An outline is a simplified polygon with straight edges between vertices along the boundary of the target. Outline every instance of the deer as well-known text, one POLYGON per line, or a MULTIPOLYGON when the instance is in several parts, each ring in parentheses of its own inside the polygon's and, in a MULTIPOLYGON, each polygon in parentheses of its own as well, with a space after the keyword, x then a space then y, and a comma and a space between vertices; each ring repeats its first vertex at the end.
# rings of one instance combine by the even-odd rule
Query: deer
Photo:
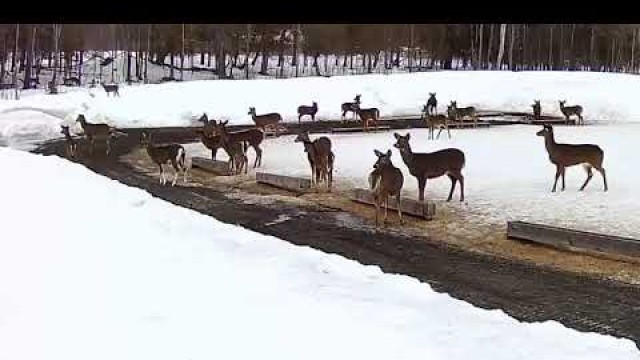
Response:
MULTIPOLYGON (((263 152, 260 145, 264 139, 265 135, 263 130, 258 128, 249 129, 232 132, 228 132, 227 129, 228 120, 225 120, 216 125, 216 130, 221 139, 222 140, 233 143, 238 142, 243 142, 245 147, 248 148, 247 144, 253 148, 256 155, 253 167, 255 168, 261 166, 262 154, 263 152)), ((246 152, 246 149, 243 151, 246 152)))
POLYGON ((115 137, 115 129, 106 124, 102 123, 95 124, 87 122, 85 117, 82 113, 77 117, 76 122, 80 123, 85 135, 86 139, 90 141, 90 153, 93 154, 95 143, 96 138, 104 138, 106 142, 107 147, 106 154, 109 155, 111 151, 111 139, 115 137))
POLYGON ((301 122, 301 117, 305 115, 307 115, 311 116, 313 122, 314 120, 315 122, 315 116, 318 110, 318 106, 316 102, 314 101, 311 106, 302 105, 298 107, 297 111, 298 113, 298 120, 300 124, 301 122))
POLYGON ((578 117, 578 123, 576 124, 583 125, 584 125, 584 121, 582 115, 583 110, 582 106, 578 105, 572 106, 565 106, 566 100, 560 100, 559 103, 560 109, 564 116, 565 116, 566 122, 568 124, 570 120, 570 116, 575 115, 578 117))
POLYGON ((396 140, 395 146, 400 152, 402 158, 409 171, 418 181, 418 193, 420 202, 424 201, 424 195, 427 179, 437 178, 446 175, 450 178, 452 185, 447 201, 451 201, 457 180, 460 182, 460 202, 464 201, 464 177, 461 171, 465 165, 465 153, 456 148, 448 148, 429 153, 416 153, 412 152, 409 141, 410 139, 410 132, 403 136, 397 133, 393 133, 396 140))
POLYGON ((311 182, 317 186, 323 180, 326 184, 330 192, 332 188, 333 169, 335 156, 331 149, 332 145, 330 139, 325 136, 320 137, 312 141, 310 140, 308 130, 302 130, 293 141, 295 142, 302 142, 311 168, 311 182))
POLYGON ((247 147, 246 143, 242 141, 233 141, 228 137, 220 136, 220 144, 227 153, 230 159, 229 164, 229 171, 237 175, 241 174, 243 167, 246 175, 248 172, 248 159, 246 155, 247 147))
POLYGON ((275 133, 278 138, 279 134, 278 124, 282 121, 282 116, 278 113, 272 113, 257 115, 255 107, 250 107, 248 115, 251 115, 252 119, 256 125, 256 126, 260 128, 264 131, 266 131, 266 127, 272 126, 275 127, 275 133))
POLYGON ((76 140, 72 137, 69 130, 69 126, 65 125, 61 125, 61 134, 64 135, 65 139, 65 151, 68 157, 73 158, 75 158, 77 149, 77 144, 76 140))
POLYGON ((431 93, 430 91, 429 95, 430 95, 427 101, 427 103, 425 107, 426 113, 428 115, 433 114, 437 114, 437 104, 436 93, 431 93))
POLYGON ((378 108, 367 108, 363 109, 357 106, 355 111, 360 118, 363 122, 363 127, 365 131, 368 131, 368 125, 370 121, 373 121, 375 127, 377 130, 378 125, 377 123, 379 119, 380 113, 378 108))
POLYGON ((112 92, 119 97, 119 85, 117 84, 107 84, 101 83, 102 87, 106 92, 108 96, 112 92))
POLYGON ((174 177, 171 186, 175 186, 180 172, 183 173, 184 182, 186 183, 187 179, 186 175, 187 169, 185 162, 186 153, 184 147, 179 144, 155 145, 152 144, 151 137, 147 132, 141 132, 141 145, 145 147, 148 154, 151 159, 160 169, 160 184, 165 185, 167 181, 164 172, 163 165, 170 161, 175 171, 174 177))
POLYGON ((389 200, 389 196, 396 196, 398 216, 402 225, 403 223, 401 208, 401 192, 404 182, 404 177, 401 171, 392 164, 391 157, 392 153, 389 149, 385 154, 374 148, 374 154, 379 158, 373 166, 374 170, 369 175, 369 186, 373 193, 374 204, 376 211, 376 229, 379 225, 379 216, 381 204, 385 203, 385 212, 383 222, 386 226, 388 212, 389 200))
POLYGON ((203 129, 197 131, 200 135, 201 141, 207 148, 211 150, 211 154, 212 160, 216 159, 218 149, 220 148, 220 136, 216 132, 216 121, 212 120, 210 121, 205 112, 197 121, 204 123, 203 129))
POLYGON ((461 108, 457 108, 457 101, 451 101, 451 108, 456 119, 460 120, 460 124, 462 125, 464 117, 471 117, 474 122, 474 127, 476 127, 478 118, 476 108, 472 106, 461 108))
POLYGON ((441 114, 439 115, 428 114, 426 105, 423 110, 424 112, 423 116, 425 116, 425 120, 428 127, 428 139, 433 139, 435 127, 439 128, 439 131, 436 137, 437 140, 440 134, 443 129, 447 129, 448 137, 451 138, 448 122, 447 116, 441 114))
POLYGON ((570 144, 556 143, 555 140, 552 126, 548 124, 544 124, 542 129, 535 134, 545 138, 545 146, 548 153, 550 162, 556 166, 556 173, 552 191, 555 192, 558 178, 562 176, 562 186, 561 190, 565 191, 565 169, 575 165, 582 164, 587 173, 587 178, 579 190, 582 192, 591 179, 593 175, 592 169, 594 168, 601 173, 604 183, 604 191, 606 192, 608 188, 605 170, 602 165, 604 156, 604 152, 599 146, 591 144, 570 144))
POLYGON ((358 109, 361 103, 361 95, 357 94, 354 99, 354 102, 350 102, 342 103, 341 106, 342 115, 341 118, 344 121, 342 122, 346 121, 346 120, 345 116, 347 112, 352 112, 353 114, 352 118, 355 118, 356 114, 356 109, 358 109))
POLYGON ((533 116, 535 120, 540 120, 541 116, 541 107, 540 100, 534 100, 534 104, 531 105, 531 106, 533 110, 533 116))

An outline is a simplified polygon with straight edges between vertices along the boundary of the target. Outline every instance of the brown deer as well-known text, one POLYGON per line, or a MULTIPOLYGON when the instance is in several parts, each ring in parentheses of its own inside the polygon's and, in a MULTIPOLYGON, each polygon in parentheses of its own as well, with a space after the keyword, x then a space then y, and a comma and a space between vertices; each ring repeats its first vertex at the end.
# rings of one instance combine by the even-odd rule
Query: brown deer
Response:
POLYGON ((300 124, 301 122, 301 117, 305 115, 307 115, 311 116, 313 122, 314 120, 315 122, 315 116, 318 110, 318 106, 316 102, 314 101, 311 106, 302 105, 298 107, 297 112, 298 110, 298 119, 300 124))
POLYGON ((250 114, 252 118, 257 127, 258 127, 265 131, 267 127, 274 127, 276 136, 277 138, 279 135, 279 130, 278 126, 282 119, 281 115, 278 113, 270 113, 259 115, 257 115, 255 107, 250 107, 248 114, 249 116, 250 114))
POLYGON ((579 190, 582 192, 593 176, 592 167, 601 173, 604 183, 604 192, 608 190, 605 170, 602 165, 604 155, 603 151, 599 146, 590 144, 566 144, 556 143, 554 137, 553 129, 551 125, 545 124, 542 129, 535 134, 538 136, 543 136, 545 140, 545 146, 549 156, 549 160, 556 166, 556 174, 552 192, 555 192, 558 178, 562 176, 562 191, 565 191, 565 171, 566 167, 582 164, 587 173, 587 178, 579 190))
POLYGON ((578 123, 576 124, 583 125, 584 125, 584 121, 582 115, 583 110, 582 106, 578 105, 572 106, 565 106, 566 100, 560 100, 559 103, 560 109, 564 116, 565 116, 566 122, 568 125, 569 123, 571 114, 572 115, 576 115, 578 118, 578 123))
POLYGON ((534 104, 531 105, 531 106, 533 110, 533 116, 535 120, 540 120, 541 116, 541 107, 540 100, 534 100, 534 104))
POLYGON ((175 186, 180 172, 182 171, 185 184, 187 181, 186 175, 187 169, 185 162, 186 153, 183 146, 179 144, 157 145, 153 145, 150 136, 147 132, 141 132, 141 143, 146 149, 149 156, 152 160, 160 168, 160 185, 166 185, 166 180, 163 167, 163 165, 170 161, 175 171, 174 177, 172 182, 172 186, 175 186))
POLYGON ((211 150, 211 155, 212 161, 216 159, 218 149, 221 147, 220 140, 220 136, 216 132, 216 120, 209 120, 205 112, 197 121, 203 123, 203 129, 195 132, 200 133, 200 137, 202 144, 206 147, 211 150))
POLYGON ((248 172, 248 159, 246 154, 247 150, 247 146, 245 142, 241 141, 233 141, 230 137, 226 136, 220 136, 220 145, 227 153, 230 159, 229 164, 229 171, 237 175, 241 174, 243 167, 246 175, 248 172))
POLYGON ((304 130, 297 135, 293 142, 302 142, 311 168, 311 181, 317 185, 322 181, 326 183, 329 190, 332 190, 332 179, 335 156, 331 149, 332 145, 330 139, 324 136, 323 136, 311 141, 307 130, 304 130))
POLYGON ((383 222, 386 226, 389 202, 389 196, 396 196, 398 216, 402 225, 403 222, 401 208, 401 191, 404 181, 403 173, 391 163, 391 149, 385 154, 376 149, 374 152, 378 159, 374 165, 374 169, 370 174, 368 179, 370 187, 373 193, 374 203, 376 210, 376 227, 378 227, 379 221, 379 216, 381 204, 385 203, 385 212, 383 222))
POLYGON ((436 137, 437 140, 440 134, 443 129, 447 129, 448 137, 451 138, 447 116, 441 114, 437 115, 428 114, 425 106, 423 115, 426 123, 428 127, 428 139, 434 139, 434 131, 436 127, 440 129, 436 137))
POLYGON ((394 132, 396 140, 394 147, 398 148, 404 162, 408 168, 410 173, 417 179, 419 188, 418 193, 420 202, 424 200, 424 192, 426 185, 427 179, 437 178, 446 175, 450 178, 452 185, 447 201, 451 201, 457 180, 460 182, 460 201, 464 201, 464 178, 461 171, 465 164, 465 155, 461 150, 454 148, 449 148, 429 153, 416 153, 412 152, 409 142, 410 138, 409 132, 404 136, 394 132))
POLYGON ((354 102, 350 102, 342 103, 341 106, 342 115, 341 118, 344 121, 342 122, 346 121, 346 120, 345 116, 347 112, 352 112, 352 118, 355 118, 356 114, 357 114, 356 111, 359 107, 361 103, 361 95, 357 94, 354 99, 354 102))
POLYGON ((461 108, 457 108, 457 101, 451 101, 451 109, 453 110, 453 114, 455 114, 455 118, 459 120, 462 126, 464 116, 465 117, 470 117, 474 123, 474 127, 476 127, 478 119, 476 108, 472 106, 461 108))
POLYGON ((380 113, 378 108, 367 108, 363 109, 358 106, 356 108, 356 114, 359 116, 363 123, 363 127, 365 131, 368 131, 370 121, 373 121, 375 129, 377 130, 380 113))
POLYGON ((433 115, 437 114, 437 104, 436 93, 429 93, 429 98, 426 105, 425 110, 427 115, 433 114, 433 115))
POLYGON ((117 84, 107 84, 101 83, 102 87, 106 92, 108 96, 112 92, 119 97, 119 85, 117 84))
POLYGON ((203 113, 203 115, 197 121, 203 123, 203 132, 207 135, 215 135, 215 131, 216 127, 215 120, 211 121, 209 119, 206 113, 203 113))
POLYGON ((76 140, 72 137, 69 130, 69 126, 63 125, 61 125, 61 134, 63 134, 65 138, 65 150, 68 157, 74 158, 76 155, 77 148, 77 144, 76 140))
POLYGON ((253 148, 256 155, 256 158, 254 162, 254 168, 261 166, 262 154, 263 152, 260 145, 264 139, 265 135, 263 130, 256 128, 243 130, 232 132, 228 132, 227 129, 228 120, 225 120, 216 125, 217 134, 222 138, 229 138, 225 141, 232 143, 241 142, 245 143, 245 148, 248 148, 247 144, 253 148))
POLYGON ((75 121, 80 123, 85 135, 86 139, 90 141, 90 153, 93 154, 95 143, 96 138, 105 139, 107 147, 106 152, 107 156, 111 151, 111 140, 115 135, 115 130, 106 124, 101 123, 97 124, 87 122, 83 114, 80 114, 75 121))

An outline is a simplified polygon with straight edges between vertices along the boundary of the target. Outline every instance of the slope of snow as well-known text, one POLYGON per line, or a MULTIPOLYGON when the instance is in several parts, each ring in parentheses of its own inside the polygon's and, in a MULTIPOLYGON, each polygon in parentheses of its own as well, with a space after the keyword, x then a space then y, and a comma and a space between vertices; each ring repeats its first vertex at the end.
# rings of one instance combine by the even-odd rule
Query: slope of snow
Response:
POLYGON ((378 267, 368 266, 239 228, 152 197, 147 193, 95 174, 83 167, 55 157, 46 157, 0 148, 0 162, 6 167, 21 170, 0 178, 3 218, 3 235, 0 241, 0 359, 29 359, 247 359, 251 358, 306 359, 354 358, 379 359, 580 359, 640 359, 640 353, 631 340, 574 331, 554 322, 522 324, 500 311, 486 311, 431 290, 429 286, 409 277, 383 274, 378 267))
POLYGON ((577 103, 583 105, 585 121, 628 122, 640 122, 640 107, 633 96, 640 87, 640 78, 634 75, 584 72, 518 72, 496 71, 441 71, 421 73, 385 75, 342 76, 328 78, 316 77, 276 80, 214 80, 148 85, 121 86, 121 97, 107 97, 101 88, 88 89, 63 88, 64 94, 54 96, 42 94, 41 90, 24 92, 20 100, 0 100, 0 112, 23 107, 61 112, 69 123, 80 113, 84 113, 90 121, 105 121, 118 127, 173 126, 188 126, 196 124, 195 119, 205 112, 212 118, 229 119, 231 124, 253 124, 248 112, 249 107, 256 107, 258 113, 280 112, 286 122, 297 122, 297 106, 315 101, 319 104, 318 119, 339 119, 341 103, 352 100, 356 94, 362 94, 362 107, 379 107, 382 116, 414 114, 419 113, 430 92, 436 92, 439 100, 438 110, 443 113, 450 100, 457 100, 459 106, 473 105, 481 109, 493 109, 529 112, 534 99, 541 99, 542 113, 560 115, 557 100, 566 99, 569 105, 577 103))
MULTIPOLYGON (((444 203, 450 188, 450 181, 447 176, 427 181, 426 199, 437 201, 439 207, 453 207, 465 212, 468 226, 484 223, 505 226, 507 220, 527 220, 579 229, 640 238, 640 194, 637 190, 640 174, 630 154, 637 152, 637 140, 640 136, 640 124, 614 124, 579 127, 555 127, 556 141, 571 143, 596 143, 604 150, 604 166, 607 171, 609 191, 604 193, 602 177, 597 171, 584 192, 577 191, 586 178, 586 172, 579 166, 568 168, 566 174, 566 192, 560 192, 560 180, 557 193, 551 193, 556 168, 549 162, 543 138, 535 135, 540 127, 523 125, 497 126, 487 129, 451 130, 452 139, 448 139, 444 131, 437 141, 428 140, 427 129, 415 129, 398 133, 412 133, 410 142, 414 152, 434 151, 449 147, 458 147, 466 153, 466 165, 463 171, 465 178, 465 204, 459 204, 459 185, 450 204, 444 203)), ((372 149, 384 150, 393 149, 392 162, 403 171, 405 177, 404 194, 417 199, 417 180, 410 174, 397 149, 392 146, 395 142, 393 131, 371 134, 330 134, 336 158, 335 163, 334 182, 338 188, 368 187, 367 177, 376 159, 372 149)), ((283 136, 263 142, 263 165, 265 171, 296 176, 310 177, 309 166, 301 144, 293 142, 294 136, 283 136)), ((210 157, 210 153, 202 144, 190 144, 187 149, 189 154, 210 157)), ((221 160, 227 157, 224 151, 219 151, 221 160)), ((253 160, 253 150, 249 150, 250 164, 253 160)))

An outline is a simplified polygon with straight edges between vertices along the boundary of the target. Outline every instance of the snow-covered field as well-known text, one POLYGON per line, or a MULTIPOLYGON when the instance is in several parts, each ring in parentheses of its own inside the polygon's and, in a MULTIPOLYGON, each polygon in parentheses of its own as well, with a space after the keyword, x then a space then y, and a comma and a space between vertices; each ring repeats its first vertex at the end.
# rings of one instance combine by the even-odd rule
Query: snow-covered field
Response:
MULTIPOLYGON (((505 226, 507 220, 523 220, 640 238, 640 193, 638 189, 640 174, 631 155, 638 151, 637 140, 640 136, 640 124, 614 124, 579 127, 555 127, 556 141, 574 143, 597 143, 605 151, 604 164, 608 176, 609 192, 603 192, 603 182, 600 174, 594 171, 594 176, 584 192, 577 191, 587 176, 582 166, 568 168, 566 175, 566 192, 551 193, 556 168, 549 162, 543 138, 534 135, 541 127, 524 125, 498 126, 487 129, 452 130, 452 140, 443 133, 438 141, 427 140, 427 129, 418 129, 398 132, 402 134, 410 133, 413 152, 433 151, 449 147, 458 147, 466 153, 466 165, 463 171, 465 178, 465 203, 459 203, 459 184, 454 195, 454 202, 444 204, 450 188, 450 180, 447 176, 427 181, 426 199, 438 201, 438 205, 455 207, 469 214, 467 224, 472 227, 481 223, 505 226)), ((385 151, 392 148, 392 160, 405 174, 404 194, 417 199, 417 180, 410 175, 396 148, 393 133, 388 131, 372 134, 326 134, 332 141, 336 156, 334 181, 338 188, 367 187, 367 177, 376 159, 373 148, 385 151)), ((301 144, 293 142, 294 136, 283 136, 277 139, 270 139, 264 142, 263 166, 265 171, 298 176, 310 176, 309 166, 301 144)), ((187 149, 189 154, 210 157, 209 151, 202 144, 190 144, 187 149)), ((219 158, 226 159, 225 151, 219 151, 219 158)), ((249 150, 250 164, 253 160, 253 150, 249 150)))
MULTIPOLYGON (((161 126, 186 126, 195 124, 195 119, 205 111, 210 117, 230 120, 230 124, 253 124, 248 112, 249 107, 256 107, 258 113, 279 111, 287 122, 297 122, 297 106, 315 101, 319 104, 318 120, 340 118, 340 103, 352 100, 356 94, 362 94, 362 107, 379 107, 382 115, 418 114, 430 92, 437 92, 439 112, 444 111, 450 100, 457 100, 459 106, 473 105, 481 109, 492 109, 520 111, 530 111, 534 99, 541 99, 542 113, 560 115, 557 100, 566 99, 570 105, 578 103, 583 106, 586 121, 621 122, 640 122, 640 106, 633 96, 640 87, 640 78, 634 75, 581 72, 517 72, 495 71, 442 71, 424 73, 380 75, 343 76, 328 78, 315 77, 277 80, 219 80, 143 85, 122 86, 120 98, 107 96, 101 88, 87 89, 64 88, 65 94, 45 95, 40 91, 26 91, 19 100, 0 100, 0 122, 4 121, 4 112, 18 108, 31 108, 57 111, 68 122, 72 122, 78 113, 83 112, 89 121, 104 121, 120 127, 161 126)), ((57 129, 58 123, 42 121, 57 129)), ((3 130, 0 135, 7 137, 3 130)))
POLYGON ((574 331, 554 322, 522 324, 500 311, 486 311, 436 292, 413 278, 382 273, 380 269, 261 235, 176 206, 91 172, 82 166, 56 157, 45 157, 5 148, 0 149, 0 162, 5 168, 21 170, 0 178, 0 195, 3 212, 3 235, 0 239, 0 359, 250 359, 256 358, 299 359, 502 359, 625 360, 640 359, 640 353, 631 340, 574 331))

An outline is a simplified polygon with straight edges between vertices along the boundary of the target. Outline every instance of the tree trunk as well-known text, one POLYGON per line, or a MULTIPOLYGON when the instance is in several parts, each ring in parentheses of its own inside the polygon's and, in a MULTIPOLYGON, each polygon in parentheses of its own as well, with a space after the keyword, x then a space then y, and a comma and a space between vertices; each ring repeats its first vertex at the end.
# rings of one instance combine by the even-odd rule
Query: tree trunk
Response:
POLYGON ((262 52, 262 57, 260 74, 264 76, 268 76, 268 66, 269 54, 267 50, 265 45, 263 45, 262 52))
POLYGON ((490 23, 490 31, 488 47, 487 52, 487 66, 490 70, 492 68, 491 64, 493 43, 494 29, 494 25, 490 23))
POLYGON ((377 50, 374 57, 373 68, 376 69, 378 68, 378 65, 380 54, 379 50, 378 52, 377 50))
POLYGON ((632 36, 633 36, 632 40, 631 55, 630 69, 633 73, 634 69, 634 54, 636 38, 636 30, 634 29, 632 36))
POLYGON ((595 51, 594 53, 595 45, 595 30, 592 26, 591 30, 590 49, 590 54, 589 58, 590 68, 591 70, 594 66, 595 60, 595 55, 594 57, 595 51))
POLYGON ((80 52, 79 65, 78 78, 80 82, 82 81, 83 73, 83 68, 84 54, 84 50, 81 50, 80 52))
POLYGON ((483 36, 484 30, 483 28, 484 24, 480 24, 479 35, 479 40, 478 59, 478 68, 482 69, 484 68, 482 60, 483 60, 483 36))
POLYGON ((516 25, 512 23, 511 28, 510 42, 509 51, 509 68, 510 70, 514 70, 513 56, 513 51, 514 49, 516 32, 515 31, 516 25))
POLYGON ((182 27, 182 40, 181 57, 180 62, 181 60, 180 71, 180 80, 183 81, 184 79, 184 65, 185 45, 185 25, 183 22, 182 27))
POLYGON ((35 43, 36 29, 35 25, 32 25, 31 34, 28 38, 29 39, 28 52, 25 70, 24 77, 23 89, 31 89, 31 76, 33 64, 34 48, 35 43))
POLYGON ((500 42, 497 59, 497 70, 501 70, 502 60, 504 53, 504 49, 506 34, 506 25, 508 24, 501 24, 500 31, 500 42))
POLYGON ((553 50, 553 25, 551 25, 550 30, 549 46, 548 63, 549 68, 552 69, 554 68, 553 65, 552 48, 553 50))
POLYGON ((174 76, 174 55, 173 50, 170 54, 170 76, 173 80, 174 76))
POLYGON ((129 85, 131 84, 131 59, 132 61, 131 54, 131 53, 128 49, 127 51, 127 71, 126 80, 129 85))

